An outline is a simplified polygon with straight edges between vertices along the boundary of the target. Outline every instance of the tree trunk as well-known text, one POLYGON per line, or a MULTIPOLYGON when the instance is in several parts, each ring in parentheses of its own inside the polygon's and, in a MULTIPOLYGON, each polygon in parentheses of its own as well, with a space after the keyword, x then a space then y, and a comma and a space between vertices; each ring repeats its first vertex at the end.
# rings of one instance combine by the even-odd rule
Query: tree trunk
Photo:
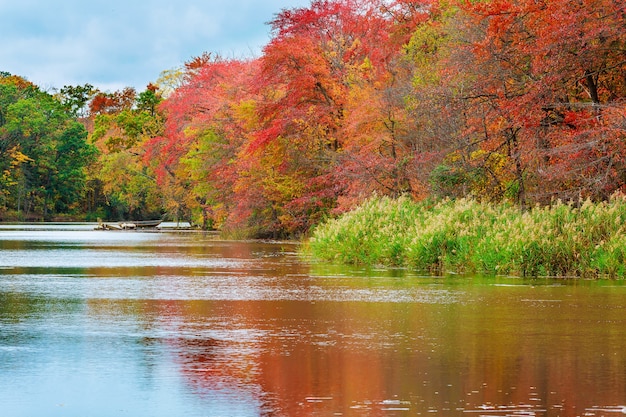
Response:
POLYGON ((526 203, 525 184, 523 175, 524 171, 523 164, 521 158, 521 153, 519 147, 519 142, 517 136, 519 128, 514 129, 509 129, 507 134, 510 145, 510 151, 515 163, 515 173, 517 181, 519 186, 516 198, 517 198, 517 202, 522 208, 526 208, 526 203))
POLYGON ((598 89, 597 79, 594 77, 593 73, 587 70, 585 73, 585 78, 586 84, 588 88, 590 97, 594 104, 600 104, 598 89))

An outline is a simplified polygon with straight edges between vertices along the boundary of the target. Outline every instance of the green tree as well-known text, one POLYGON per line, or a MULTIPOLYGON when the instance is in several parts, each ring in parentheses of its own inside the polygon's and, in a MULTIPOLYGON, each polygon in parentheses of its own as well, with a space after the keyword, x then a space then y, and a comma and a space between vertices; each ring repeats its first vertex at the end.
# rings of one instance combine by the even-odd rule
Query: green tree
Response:
POLYGON ((3 197, 3 205, 5 209, 14 210, 21 216, 26 217, 30 215, 47 220, 57 213, 69 213, 76 209, 83 195, 86 176, 86 167, 93 159, 95 148, 86 142, 87 132, 83 126, 68 115, 66 109, 60 101, 22 78, 13 76, 5 76, 0 79, 0 112, 1 116, 0 131, 0 165, 2 172, 0 183, 0 193, 3 197))
POLYGON ((64 86, 60 91, 58 95, 61 102, 64 107, 71 116, 78 117, 85 117, 88 111, 87 104, 96 92, 95 88, 90 84, 86 84, 81 86, 64 86))

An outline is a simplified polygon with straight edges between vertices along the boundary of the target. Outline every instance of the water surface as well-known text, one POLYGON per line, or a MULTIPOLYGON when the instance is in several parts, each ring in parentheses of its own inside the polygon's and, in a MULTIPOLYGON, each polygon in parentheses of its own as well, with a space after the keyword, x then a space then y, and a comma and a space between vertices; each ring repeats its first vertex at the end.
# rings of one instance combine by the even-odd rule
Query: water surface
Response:
POLYGON ((395 270, 365 270, 312 263, 298 254, 298 244, 283 242, 228 242, 200 233, 103 232, 86 225, 0 226, 0 402, 3 416, 405 416, 428 415, 464 416, 616 416, 626 412, 626 288, 620 281, 600 281, 464 277, 433 278, 395 270))

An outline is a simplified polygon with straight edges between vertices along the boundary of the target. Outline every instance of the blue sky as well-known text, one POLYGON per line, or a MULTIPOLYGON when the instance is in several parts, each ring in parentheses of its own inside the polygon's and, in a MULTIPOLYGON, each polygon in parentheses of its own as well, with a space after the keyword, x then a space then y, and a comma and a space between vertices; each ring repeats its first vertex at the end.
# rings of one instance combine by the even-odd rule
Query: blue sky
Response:
POLYGON ((308 6, 311 0, 15 0, 0 0, 0 70, 23 76, 45 89, 89 83, 105 91, 111 91, 131 85, 141 92, 149 82, 156 81, 161 71, 176 68, 186 61, 205 52, 216 52, 228 58, 246 58, 259 56, 263 46, 270 40, 270 28, 267 24, 277 12, 285 8, 308 6))

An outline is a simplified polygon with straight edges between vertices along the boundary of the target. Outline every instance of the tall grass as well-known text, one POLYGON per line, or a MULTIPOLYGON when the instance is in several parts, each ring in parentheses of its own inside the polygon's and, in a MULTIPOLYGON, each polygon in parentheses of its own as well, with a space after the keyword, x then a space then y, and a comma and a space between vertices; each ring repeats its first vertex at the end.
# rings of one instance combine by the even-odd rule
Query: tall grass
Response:
POLYGON ((518 208, 505 204, 491 205, 467 199, 448 201, 415 203, 408 198, 372 198, 353 211, 319 226, 314 231, 309 243, 312 254, 318 258, 342 263, 376 265, 401 266, 432 273, 460 272, 532 276, 546 276, 623 277, 626 273, 626 197, 619 195, 612 198, 610 202, 596 203, 586 201, 579 206, 557 202, 548 207, 538 207, 522 212, 518 208))

